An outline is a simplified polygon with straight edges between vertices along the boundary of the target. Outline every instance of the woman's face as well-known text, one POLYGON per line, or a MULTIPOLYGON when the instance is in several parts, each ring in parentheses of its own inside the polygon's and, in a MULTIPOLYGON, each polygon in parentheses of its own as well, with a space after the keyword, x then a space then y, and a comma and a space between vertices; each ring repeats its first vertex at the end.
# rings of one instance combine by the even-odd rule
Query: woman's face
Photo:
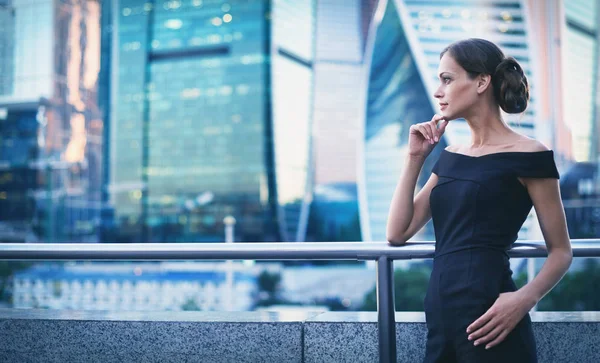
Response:
POLYGON ((438 75, 440 84, 433 96, 439 101, 440 113, 447 121, 463 117, 466 117, 466 112, 474 105, 478 98, 478 86, 477 77, 471 80, 468 74, 447 52, 442 56, 438 69, 438 75))

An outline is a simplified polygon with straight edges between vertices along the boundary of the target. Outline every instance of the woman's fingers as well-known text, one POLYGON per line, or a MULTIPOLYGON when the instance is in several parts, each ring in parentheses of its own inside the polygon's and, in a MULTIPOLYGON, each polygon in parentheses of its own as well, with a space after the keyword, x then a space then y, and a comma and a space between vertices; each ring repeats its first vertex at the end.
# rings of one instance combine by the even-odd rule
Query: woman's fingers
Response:
POLYGON ((417 131, 422 134, 423 138, 429 142, 430 144, 434 144, 440 141, 445 129, 447 122, 445 121, 443 116, 437 114, 432 117, 431 121, 415 124, 411 128, 417 131))
POLYGON ((429 122, 426 124, 428 128, 434 142, 438 142, 439 140, 439 133, 436 127, 435 122, 429 122))
POLYGON ((499 326, 495 326, 494 329, 489 332, 484 336, 474 342, 474 345, 477 346, 491 341, 498 337, 504 330, 503 328, 499 326))
POLYGON ((448 121, 443 119, 443 120, 438 121, 436 122, 437 124, 436 126, 440 137, 444 134, 447 124, 448 126, 448 121))
POLYGON ((475 332, 482 327, 488 323, 493 317, 493 313, 489 308, 487 311, 470 325, 467 328, 467 333, 470 334, 475 332))
POLYGON ((444 116, 437 114, 436 114, 432 117, 431 121, 434 122, 436 122, 440 120, 444 119, 444 116))
POLYGON ((485 348, 488 349, 499 344, 506 338, 509 333, 507 330, 503 330, 493 341, 488 344, 487 344, 485 348))
POLYGON ((428 141, 429 139, 428 133, 426 131, 424 127, 420 124, 413 124, 410 129, 411 129, 411 132, 415 134, 420 134, 423 138, 424 139, 428 141))
POLYGON ((473 341, 475 341, 480 338, 487 335, 488 333, 494 329, 496 325, 491 320, 472 333, 468 335, 468 340, 473 341))
POLYGON ((428 140, 429 140, 431 144, 432 136, 429 131, 425 126, 424 124, 417 124, 418 129, 427 141, 428 140))
POLYGON ((444 119, 444 116, 437 114, 435 114, 430 122, 429 122, 432 126, 433 131, 435 132, 435 136, 437 136, 437 140, 434 141, 439 142, 445 130, 446 126, 448 122, 444 119))

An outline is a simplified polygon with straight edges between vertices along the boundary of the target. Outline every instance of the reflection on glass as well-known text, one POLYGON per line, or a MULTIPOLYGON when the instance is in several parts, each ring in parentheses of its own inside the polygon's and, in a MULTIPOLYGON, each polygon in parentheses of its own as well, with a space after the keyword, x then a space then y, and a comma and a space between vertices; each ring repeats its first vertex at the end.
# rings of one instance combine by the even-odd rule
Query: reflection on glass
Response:
MULTIPOLYGON (((264 48, 270 39, 278 47, 286 47, 287 41, 293 51, 297 45, 286 38, 278 38, 276 30, 270 38, 269 9, 267 2, 229 3, 222 1, 200 2, 162 2, 160 6, 136 12, 135 0, 121 3, 117 16, 119 25, 115 38, 119 51, 114 99, 118 100, 112 114, 110 138, 112 157, 110 167, 110 202, 114 209, 116 225, 111 238, 120 241, 223 241, 224 216, 231 214, 237 219, 235 239, 245 241, 283 240, 275 215, 278 203, 284 207, 302 202, 306 193, 312 78, 310 67, 276 59, 271 70, 271 49, 264 48), (209 202, 201 204, 195 202, 205 192, 213 196, 209 202)), ((295 5, 281 2, 274 12, 280 17, 289 17, 295 5)), ((312 24, 309 20, 308 33, 294 38, 312 44, 312 24)), ((299 223, 297 214, 291 221, 295 238, 299 223)), ((314 15, 302 5, 300 10, 309 18, 314 15)), ((284 18, 274 28, 285 25, 284 18)))
POLYGON ((565 53, 566 57, 564 71, 564 118, 571 130, 573 150, 573 156, 577 162, 583 162, 596 161, 598 150, 594 141, 599 136, 593 134, 595 117, 594 113, 597 90, 598 55, 597 20, 598 5, 596 1, 588 0, 579 1, 567 0, 564 5, 567 25, 565 33, 565 53))
MULTIPOLYGON (((389 203, 401 172, 401 168, 407 151, 408 133, 411 125, 429 120, 433 115, 426 90, 417 68, 393 1, 389 1, 385 9, 385 14, 375 33, 375 39, 370 62, 367 107, 366 111, 364 169, 365 167, 364 183, 367 205, 360 207, 367 212, 371 236, 367 236, 367 240, 384 241, 389 203)), ((417 186, 422 187, 430 175, 433 164, 440 152, 445 146, 443 140, 427 160, 417 186)), ((426 226, 422 238, 433 239, 431 226, 426 226)))
POLYGON ((279 212, 279 223, 283 241, 303 241, 308 220, 308 207, 312 185, 309 180, 310 156, 313 98, 314 19, 315 1, 296 2, 287 0, 274 2, 273 11, 273 44, 272 67, 273 77, 272 81, 273 103, 273 143, 279 212))
POLYGON ((98 240, 98 224, 100 213, 100 183, 102 136, 102 125, 96 99, 100 54, 99 2, 75 1, 67 5, 50 1, 43 2, 5 1, 0 8, 0 102, 2 135, 0 142, 2 172, 6 171, 18 185, 7 180, 0 188, 0 194, 5 187, 0 209, 7 214, 0 236, 1 241, 29 241, 94 242, 98 240))

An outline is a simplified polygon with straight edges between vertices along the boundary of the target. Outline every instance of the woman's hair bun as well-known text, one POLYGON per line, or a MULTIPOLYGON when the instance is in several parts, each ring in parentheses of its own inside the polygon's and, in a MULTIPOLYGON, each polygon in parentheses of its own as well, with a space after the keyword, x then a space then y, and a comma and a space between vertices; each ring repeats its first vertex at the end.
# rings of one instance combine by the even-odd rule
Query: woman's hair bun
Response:
POLYGON ((507 57, 498 64, 492 77, 492 81, 496 100, 501 108, 508 113, 520 113, 524 112, 527 106, 529 98, 529 88, 527 78, 518 62, 513 57, 507 57))

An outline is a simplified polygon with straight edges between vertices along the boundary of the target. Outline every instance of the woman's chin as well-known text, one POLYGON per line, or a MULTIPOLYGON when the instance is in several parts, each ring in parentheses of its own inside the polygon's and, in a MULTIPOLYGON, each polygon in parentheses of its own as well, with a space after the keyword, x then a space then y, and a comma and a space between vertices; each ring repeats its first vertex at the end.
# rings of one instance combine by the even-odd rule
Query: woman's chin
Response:
POLYGON ((440 115, 444 117, 444 121, 445 120, 448 122, 455 119, 459 118, 458 116, 449 112, 445 112, 444 111, 440 112, 440 115))

